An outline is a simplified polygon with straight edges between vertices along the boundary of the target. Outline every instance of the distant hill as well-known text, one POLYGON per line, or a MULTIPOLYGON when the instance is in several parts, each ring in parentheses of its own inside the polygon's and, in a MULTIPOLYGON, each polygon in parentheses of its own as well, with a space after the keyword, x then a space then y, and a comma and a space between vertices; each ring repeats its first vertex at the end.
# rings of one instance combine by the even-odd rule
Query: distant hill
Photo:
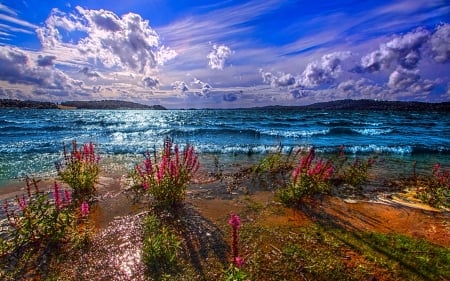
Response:
POLYGON ((165 110, 166 108, 160 105, 154 105, 150 106, 132 102, 116 100, 88 101, 71 101, 63 102, 59 105, 55 103, 50 102, 32 101, 24 101, 13 99, 0 99, 0 108, 15 108, 24 109, 28 108, 33 109, 96 109, 112 109, 110 110, 119 109, 135 109, 158 110, 165 110))
POLYGON ((24 101, 13 99, 0 99, 0 108, 21 108, 42 109, 56 109, 58 108, 56 104, 50 102, 32 101, 26 100, 28 101, 24 101))
POLYGON ((256 108, 254 109, 272 109, 293 110, 291 109, 300 110, 359 110, 382 111, 431 111, 450 112, 450 102, 433 103, 402 101, 382 101, 365 99, 357 100, 345 99, 347 100, 341 100, 326 102, 316 103, 304 106, 271 106, 256 108))
POLYGON ((132 102, 117 100, 103 100, 99 101, 70 101, 62 102, 61 105, 67 107, 73 107, 79 109, 107 109, 112 110, 117 109, 121 109, 125 110, 130 109, 137 109, 160 110, 166 110, 166 108, 160 105, 154 105, 150 106, 132 102))

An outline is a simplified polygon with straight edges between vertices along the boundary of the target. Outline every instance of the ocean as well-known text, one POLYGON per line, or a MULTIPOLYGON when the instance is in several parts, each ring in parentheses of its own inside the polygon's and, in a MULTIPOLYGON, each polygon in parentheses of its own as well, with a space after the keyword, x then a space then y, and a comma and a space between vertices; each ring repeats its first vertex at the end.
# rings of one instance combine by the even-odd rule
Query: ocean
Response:
POLYGON ((148 150, 159 149, 165 136, 173 138, 176 143, 182 146, 188 143, 194 145, 201 159, 213 155, 221 158, 236 161, 250 161, 281 149, 285 153, 301 148, 314 147, 318 153, 331 154, 338 152, 339 146, 344 145, 346 154, 358 157, 377 155, 394 166, 394 170, 400 171, 405 164, 417 161, 425 170, 437 161, 448 167, 450 163, 450 113, 419 112, 349 111, 259 110, 169 110, 165 111, 137 110, 66 110, 0 109, 0 183, 23 178, 27 175, 34 176, 50 177, 55 175, 54 162, 61 158, 63 143, 69 144, 76 139, 79 143, 94 142, 106 165, 118 160, 132 167, 138 156, 148 150))

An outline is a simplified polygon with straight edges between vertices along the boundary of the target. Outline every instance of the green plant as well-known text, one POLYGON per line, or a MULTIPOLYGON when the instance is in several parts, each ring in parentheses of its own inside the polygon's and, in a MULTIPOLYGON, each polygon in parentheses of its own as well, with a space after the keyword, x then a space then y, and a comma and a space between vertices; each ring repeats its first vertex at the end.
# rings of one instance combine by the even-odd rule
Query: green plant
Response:
POLYGON ((339 153, 337 157, 332 160, 334 171, 334 179, 339 182, 349 184, 355 187, 360 187, 368 180, 369 174, 368 172, 375 162, 375 160, 372 156, 366 159, 355 158, 353 162, 349 164, 349 158, 345 155, 344 150, 344 146, 339 147, 339 153))
POLYGON ((286 176, 293 166, 292 150, 286 155, 282 153, 281 148, 280 150, 265 157, 260 160, 257 164, 253 166, 251 170, 252 180, 253 184, 256 184, 265 189, 277 188, 285 185, 286 181, 286 176))
POLYGON ((95 185, 97 181, 99 173, 99 157, 95 150, 94 144, 91 142, 88 144, 84 144, 80 147, 78 147, 77 142, 73 140, 72 145, 72 151, 67 152, 65 144, 64 147, 64 156, 62 160, 56 163, 57 173, 61 180, 68 184, 73 191, 73 195, 75 200, 80 203, 84 201, 89 201, 96 192, 95 185))
POLYGON ((423 186, 417 188, 417 197, 426 203, 432 206, 437 207, 450 207, 450 171, 441 169, 441 165, 438 163, 436 163, 433 168, 432 175, 426 177, 422 180, 423 186))
POLYGON ((151 152, 146 152, 144 163, 140 165, 136 165, 134 171, 131 173, 132 185, 135 194, 139 195, 143 193, 151 195, 156 206, 165 207, 172 207, 179 204, 184 200, 187 187, 190 181, 199 168, 199 161, 194 149, 191 145, 187 145, 181 153, 177 145, 174 146, 171 138, 166 138, 164 142, 164 147, 160 159, 153 155, 153 162, 151 152))
POLYGON ((154 215, 149 215, 144 224, 143 255, 143 260, 148 270, 148 273, 159 280, 161 276, 175 272, 177 267, 177 260, 182 243, 181 241, 170 228, 162 224, 158 218, 154 215))
POLYGON ((55 181, 54 189, 52 194, 45 193, 40 191, 35 180, 31 180, 27 177, 27 193, 21 196, 16 196, 14 204, 6 200, 4 203, 4 210, 7 217, 7 237, 3 243, 7 253, 19 251, 29 248, 37 248, 45 247, 51 244, 57 244, 61 242, 67 242, 69 239, 69 233, 74 229, 75 225, 76 217, 71 208, 71 196, 69 190, 61 191, 59 186, 55 181))
POLYGON ((222 280, 229 281, 245 281, 249 280, 247 274, 243 271, 242 271, 240 267, 239 267, 234 264, 230 264, 229 268, 225 271, 224 272, 224 279, 222 280))
POLYGON ((307 154, 302 156, 296 168, 293 170, 291 180, 286 188, 281 188, 278 192, 278 196, 282 202, 288 205, 292 205, 299 204, 305 197, 323 193, 328 193, 331 188, 331 184, 330 180, 333 172, 333 168, 330 161, 324 161, 321 159, 314 161, 315 155, 314 149, 312 147, 307 154))

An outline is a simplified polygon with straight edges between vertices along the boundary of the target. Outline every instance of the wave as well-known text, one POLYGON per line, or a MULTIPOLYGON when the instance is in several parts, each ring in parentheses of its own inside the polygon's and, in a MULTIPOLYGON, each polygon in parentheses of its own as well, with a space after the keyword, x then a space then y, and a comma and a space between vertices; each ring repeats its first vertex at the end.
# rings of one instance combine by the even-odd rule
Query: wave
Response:
MULTIPOLYGON (((338 152, 339 148, 338 146, 315 146, 307 144, 303 145, 280 145, 242 144, 231 145, 209 144, 201 143, 199 144, 193 144, 197 152, 201 154, 213 154, 236 155, 240 155, 245 154, 249 155, 256 154, 268 154, 277 152, 281 152, 287 154, 299 150, 306 151, 312 147, 314 147, 317 153, 334 154, 338 152)), ((443 147, 433 147, 406 145, 389 146, 371 144, 369 145, 355 145, 345 146, 345 151, 350 154, 378 154, 397 155, 432 154, 441 154, 445 155, 450 154, 450 149, 443 147)), ((138 142, 131 144, 127 147, 120 145, 109 151, 109 153, 118 154, 122 154, 126 153, 131 154, 135 154, 139 149, 143 150, 142 144, 138 142)))
POLYGON ((383 135, 388 134, 393 132, 393 130, 389 128, 365 128, 363 129, 351 129, 354 131, 358 133, 359 134, 369 136, 383 135))
POLYGON ((277 130, 274 129, 270 130, 260 130, 259 132, 263 135, 282 137, 293 138, 307 137, 311 137, 317 135, 326 135, 331 131, 328 129, 306 130, 294 131, 296 130, 277 130))

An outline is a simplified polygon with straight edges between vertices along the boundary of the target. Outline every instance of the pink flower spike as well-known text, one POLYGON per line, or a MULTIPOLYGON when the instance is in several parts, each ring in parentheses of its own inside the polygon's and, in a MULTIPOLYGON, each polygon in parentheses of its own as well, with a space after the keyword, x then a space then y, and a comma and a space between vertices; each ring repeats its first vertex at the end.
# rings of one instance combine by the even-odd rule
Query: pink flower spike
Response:
POLYGON ((57 182, 55 180, 54 187, 54 195, 55 205, 58 210, 60 209, 62 204, 60 194, 60 188, 57 182))
POLYGON ((144 163, 147 176, 148 175, 152 175, 153 173, 153 166, 151 161, 150 156, 147 156, 144 163))
POLYGON ((235 229, 241 228, 240 227, 240 217, 237 215, 233 213, 231 213, 229 221, 229 224, 235 229))
POLYGON ((245 259, 238 256, 239 257, 235 257, 234 262, 237 268, 241 268, 244 263, 245 263, 245 259))
POLYGON ((18 200, 19 204, 20 207, 23 212, 27 207, 27 201, 24 195, 23 195, 21 199, 18 200))
POLYGON ((89 213, 89 207, 88 202, 87 204, 84 200, 83 203, 82 203, 80 208, 81 212, 81 215, 82 217, 86 217, 89 213))
POLYGON ((144 181, 142 184, 142 186, 144 190, 148 190, 149 188, 149 187, 148 183, 144 181))

